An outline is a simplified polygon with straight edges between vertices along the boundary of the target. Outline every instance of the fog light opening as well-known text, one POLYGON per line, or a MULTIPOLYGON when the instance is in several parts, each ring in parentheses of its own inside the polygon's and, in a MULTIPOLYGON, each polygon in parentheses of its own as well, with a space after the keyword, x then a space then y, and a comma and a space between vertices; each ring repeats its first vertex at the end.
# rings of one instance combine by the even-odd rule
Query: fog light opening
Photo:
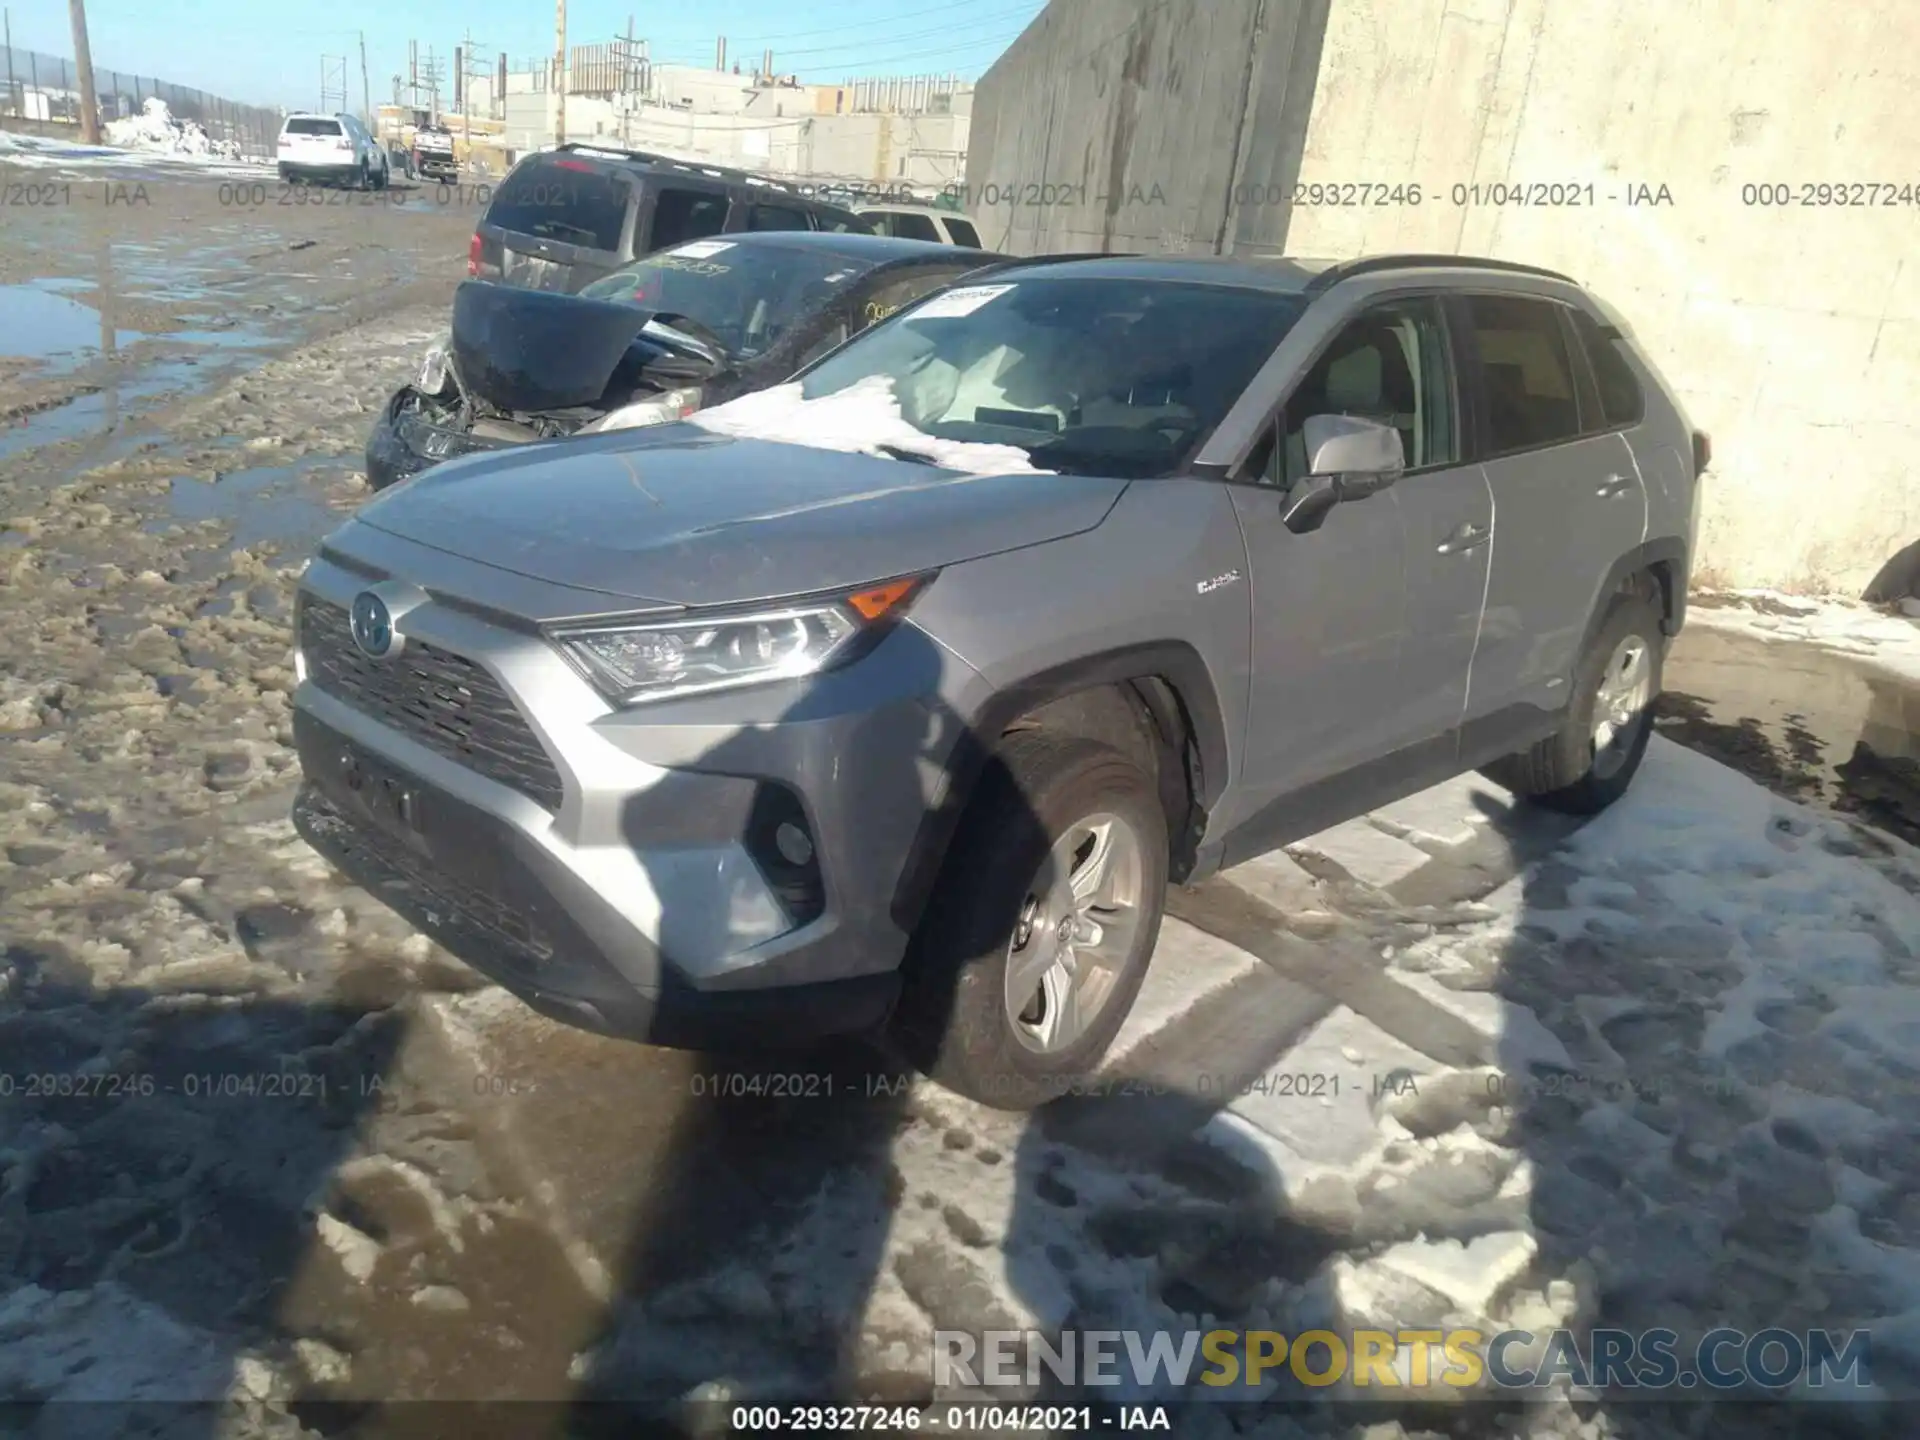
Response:
POLYGON ((783 859, 796 866, 806 866, 813 860, 814 847, 810 838, 800 826, 790 821, 784 821, 776 828, 774 838, 776 848, 783 859))

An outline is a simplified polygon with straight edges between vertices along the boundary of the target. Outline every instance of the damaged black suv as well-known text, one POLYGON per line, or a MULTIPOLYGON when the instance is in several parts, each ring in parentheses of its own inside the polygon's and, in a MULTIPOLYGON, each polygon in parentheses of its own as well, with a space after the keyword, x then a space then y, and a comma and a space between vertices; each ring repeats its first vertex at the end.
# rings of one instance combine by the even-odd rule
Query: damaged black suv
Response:
POLYGON ((637 260, 572 295, 469 280, 456 292, 451 335, 429 349, 414 380, 391 397, 372 430, 365 457, 369 484, 378 491, 452 456, 612 429, 671 422, 699 410, 781 382, 894 310, 1006 257, 935 243, 861 234, 789 231, 725 236, 688 242, 637 260))

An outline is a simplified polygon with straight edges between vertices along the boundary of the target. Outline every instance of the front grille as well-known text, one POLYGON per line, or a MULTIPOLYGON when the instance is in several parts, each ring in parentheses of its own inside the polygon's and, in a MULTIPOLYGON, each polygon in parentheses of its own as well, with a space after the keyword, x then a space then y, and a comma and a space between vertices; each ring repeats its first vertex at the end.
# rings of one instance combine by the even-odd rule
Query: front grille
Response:
POLYGON ((300 799, 301 817, 351 878, 371 892, 382 892, 405 913, 412 910, 455 942, 464 929, 487 943, 489 948, 522 970, 532 971, 553 957, 553 946, 530 918, 503 896, 469 884, 428 864, 404 845, 392 841, 372 827, 355 825, 330 801, 310 791, 300 799))
POLYGON ((362 654, 352 639, 348 611, 307 595, 301 608, 299 641, 310 679, 324 692, 477 773, 516 790, 549 810, 559 810, 564 787, 556 766, 511 699, 487 671, 469 659, 410 638, 398 654, 378 661, 362 654))

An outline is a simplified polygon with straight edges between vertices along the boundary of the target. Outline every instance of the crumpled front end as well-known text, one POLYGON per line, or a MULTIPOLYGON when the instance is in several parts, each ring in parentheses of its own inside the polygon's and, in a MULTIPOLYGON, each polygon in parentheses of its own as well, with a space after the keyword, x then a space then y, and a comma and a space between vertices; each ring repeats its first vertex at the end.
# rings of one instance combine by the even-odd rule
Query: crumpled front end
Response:
POLYGON ((518 442, 480 435, 462 426, 455 408, 441 405, 409 384, 395 393, 374 425, 367 444, 365 459, 369 487, 377 492, 390 487, 446 459, 463 455, 507 448, 518 442))

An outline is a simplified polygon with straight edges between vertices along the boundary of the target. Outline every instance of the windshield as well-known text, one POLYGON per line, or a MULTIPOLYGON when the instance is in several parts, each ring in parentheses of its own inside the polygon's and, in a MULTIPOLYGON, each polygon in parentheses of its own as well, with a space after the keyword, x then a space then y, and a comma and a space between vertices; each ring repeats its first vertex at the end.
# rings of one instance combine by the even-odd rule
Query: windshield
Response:
POLYGON ((584 297, 627 303, 665 315, 684 315, 717 338, 734 357, 744 359, 762 354, 790 329, 843 291, 872 266, 867 262, 814 251, 713 239, 696 241, 653 254, 583 288, 584 297))
POLYGON ((1103 277, 1012 280, 953 288, 867 331, 801 377, 802 395, 812 401, 875 377, 888 382, 906 425, 935 440, 1018 446, 1040 470, 1142 478, 1178 473, 1217 425, 1305 307, 1297 295, 1199 283, 1103 277))

